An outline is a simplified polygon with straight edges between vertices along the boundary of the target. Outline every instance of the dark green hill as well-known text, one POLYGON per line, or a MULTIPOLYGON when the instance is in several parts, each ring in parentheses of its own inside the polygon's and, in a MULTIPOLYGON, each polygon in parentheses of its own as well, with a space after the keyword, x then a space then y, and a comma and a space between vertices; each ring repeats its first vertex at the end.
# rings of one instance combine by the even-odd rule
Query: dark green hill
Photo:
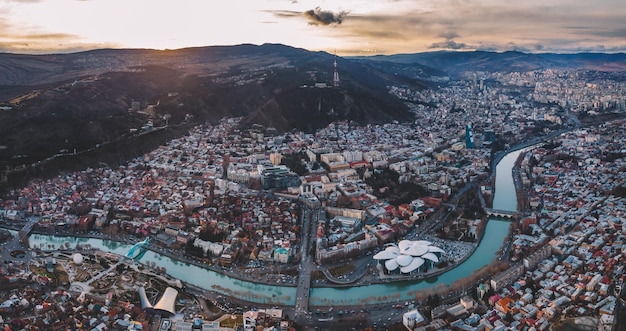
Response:
MULTIPOLYGON (((322 52, 312 52, 282 45, 266 44, 191 48, 178 50, 106 49, 71 54, 37 55, 0 54, 0 164, 0 169, 29 165, 61 153, 88 151, 95 148, 108 153, 118 153, 114 147, 119 145, 121 158, 127 158, 129 144, 138 134, 150 131, 150 127, 169 127, 151 134, 150 144, 138 144, 148 147, 171 138, 172 133, 159 135, 168 131, 184 132, 183 128, 207 121, 216 122, 224 117, 243 116, 245 125, 258 124, 284 131, 294 128, 314 130, 338 119, 367 123, 411 120, 405 105, 387 93, 387 86, 401 84, 417 89, 424 87, 420 80, 400 78, 365 64, 336 57, 342 85, 332 88, 334 55, 322 52), (316 84, 327 84, 327 88, 314 88, 316 84)), ((146 149, 138 147, 134 154, 142 154, 146 149)), ((112 159, 104 154, 102 159, 112 159)))

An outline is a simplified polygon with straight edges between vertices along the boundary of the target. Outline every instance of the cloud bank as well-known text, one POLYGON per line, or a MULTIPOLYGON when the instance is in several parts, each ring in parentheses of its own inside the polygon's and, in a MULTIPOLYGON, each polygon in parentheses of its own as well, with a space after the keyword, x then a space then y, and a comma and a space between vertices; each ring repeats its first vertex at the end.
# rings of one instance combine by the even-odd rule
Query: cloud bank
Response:
POLYGON ((333 24, 338 27, 327 34, 344 42, 342 52, 356 54, 367 52, 384 53, 412 52, 435 49, 464 50, 490 49, 500 51, 514 50, 530 52, 570 52, 582 50, 591 51, 613 50, 626 51, 626 30, 623 23, 626 19, 626 12, 619 0, 599 0, 593 3, 581 0, 532 0, 521 3, 510 3, 493 0, 472 0, 464 1, 448 0, 416 2, 379 0, 373 2, 379 4, 387 3, 389 7, 379 6, 372 10, 350 10, 350 18, 344 20, 346 13, 319 10, 308 10, 303 16, 312 24, 326 25, 333 24))

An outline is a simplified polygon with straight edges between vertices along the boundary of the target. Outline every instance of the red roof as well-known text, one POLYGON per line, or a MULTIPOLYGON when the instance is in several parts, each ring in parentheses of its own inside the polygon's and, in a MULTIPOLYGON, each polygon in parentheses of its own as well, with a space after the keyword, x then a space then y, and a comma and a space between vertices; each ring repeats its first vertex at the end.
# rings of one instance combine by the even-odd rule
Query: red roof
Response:
POLYGON ((367 166, 370 164, 362 159, 361 161, 349 162, 350 167, 363 166, 367 166))

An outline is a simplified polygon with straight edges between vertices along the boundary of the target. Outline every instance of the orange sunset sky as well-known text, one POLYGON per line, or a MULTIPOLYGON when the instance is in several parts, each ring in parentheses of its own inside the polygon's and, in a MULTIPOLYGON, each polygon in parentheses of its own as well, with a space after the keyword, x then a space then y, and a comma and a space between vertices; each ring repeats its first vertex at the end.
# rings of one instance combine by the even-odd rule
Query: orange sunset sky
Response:
POLYGON ((69 52, 99 48, 141 48, 172 49, 196 46, 277 43, 313 50, 322 50, 343 55, 364 55, 406 53, 441 50, 475 50, 541 52, 626 52, 626 6, 622 0, 544 0, 512 1, 490 0, 335 0, 310 1, 306 0, 178 0, 174 1, 152 0, 0 0, 0 52, 37 53, 69 52))

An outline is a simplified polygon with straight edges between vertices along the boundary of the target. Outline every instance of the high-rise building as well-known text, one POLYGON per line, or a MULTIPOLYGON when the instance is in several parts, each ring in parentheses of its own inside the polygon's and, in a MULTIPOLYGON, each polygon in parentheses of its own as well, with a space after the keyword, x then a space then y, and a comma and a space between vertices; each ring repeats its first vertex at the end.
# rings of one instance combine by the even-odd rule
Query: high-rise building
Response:
POLYGON ((466 126, 466 148, 475 148, 474 138, 473 136, 473 132, 471 123, 467 123, 466 126))

